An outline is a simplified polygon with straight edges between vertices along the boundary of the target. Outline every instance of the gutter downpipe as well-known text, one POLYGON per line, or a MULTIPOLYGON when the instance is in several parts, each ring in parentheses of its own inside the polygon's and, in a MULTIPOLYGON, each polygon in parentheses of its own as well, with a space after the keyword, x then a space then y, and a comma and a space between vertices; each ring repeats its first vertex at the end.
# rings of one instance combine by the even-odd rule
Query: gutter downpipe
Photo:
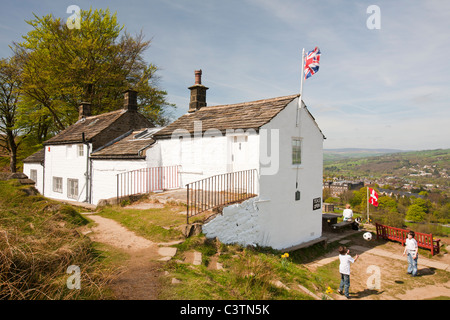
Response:
POLYGON ((89 154, 89 141, 88 143, 85 139, 85 134, 83 131, 82 136, 82 140, 83 144, 85 144, 87 148, 86 159, 86 170, 85 174, 86 180, 85 186, 86 184, 86 197, 84 202, 89 203, 90 203, 90 195, 91 189, 89 183, 90 182, 89 175, 90 177, 89 170, 89 163, 90 159, 89 154))

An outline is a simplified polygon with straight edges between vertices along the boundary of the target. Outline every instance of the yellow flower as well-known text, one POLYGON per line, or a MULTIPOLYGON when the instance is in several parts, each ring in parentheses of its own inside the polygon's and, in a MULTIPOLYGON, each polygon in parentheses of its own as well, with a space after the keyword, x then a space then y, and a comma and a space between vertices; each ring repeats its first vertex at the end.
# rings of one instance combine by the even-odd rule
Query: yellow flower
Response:
POLYGON ((329 294, 333 293, 333 291, 331 287, 329 286, 326 291, 327 294, 329 294))

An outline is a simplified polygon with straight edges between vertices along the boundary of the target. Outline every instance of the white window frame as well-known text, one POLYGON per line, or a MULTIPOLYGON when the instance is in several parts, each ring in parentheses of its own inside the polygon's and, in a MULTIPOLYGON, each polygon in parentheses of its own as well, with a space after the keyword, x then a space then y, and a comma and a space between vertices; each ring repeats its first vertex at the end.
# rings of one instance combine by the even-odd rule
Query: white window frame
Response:
POLYGON ((37 170, 35 169, 30 169, 30 179, 34 181, 36 184, 37 182, 37 170))
POLYGON ((52 188, 53 192, 63 193, 63 178, 61 177, 53 177, 53 183, 52 188))
POLYGON ((303 139, 299 137, 292 137, 291 142, 291 157, 292 165, 297 166, 303 165, 302 164, 302 141, 303 139), (299 154, 299 155, 297 154, 298 152, 299 154))
POLYGON ((77 156, 80 157, 84 157, 84 145, 82 144, 78 144, 77 147, 77 156))
POLYGON ((68 178, 67 181, 67 196, 68 198, 78 200, 78 188, 79 184, 78 183, 78 179, 74 179, 68 178), (77 183, 73 185, 72 184, 72 183, 77 183))

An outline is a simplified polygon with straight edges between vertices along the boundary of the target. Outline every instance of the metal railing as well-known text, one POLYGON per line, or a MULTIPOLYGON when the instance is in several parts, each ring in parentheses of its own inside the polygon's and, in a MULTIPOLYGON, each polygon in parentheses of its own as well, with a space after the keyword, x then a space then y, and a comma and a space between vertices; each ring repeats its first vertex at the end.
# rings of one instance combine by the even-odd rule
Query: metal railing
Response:
POLYGON ((257 196, 257 173, 256 169, 247 170, 234 172, 216 175, 200 180, 186 184, 187 190, 187 222, 189 225, 189 218, 209 210, 217 208, 224 205, 240 202, 253 197, 257 196))
POLYGON ((177 166, 152 167, 139 169, 131 171, 120 173, 116 175, 117 181, 117 198, 118 202, 121 197, 158 191, 180 188, 179 170, 180 166, 176 165, 177 166))

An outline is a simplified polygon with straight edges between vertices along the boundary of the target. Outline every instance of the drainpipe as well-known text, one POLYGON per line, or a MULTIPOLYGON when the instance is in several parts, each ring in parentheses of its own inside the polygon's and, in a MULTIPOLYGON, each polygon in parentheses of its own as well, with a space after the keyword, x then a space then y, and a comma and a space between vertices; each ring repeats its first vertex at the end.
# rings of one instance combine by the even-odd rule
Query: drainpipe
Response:
POLYGON ((89 195, 90 193, 89 180, 89 157, 89 141, 88 143, 85 139, 85 134, 83 131, 82 136, 82 140, 83 144, 85 144, 87 148, 86 159, 86 170, 85 174, 86 180, 85 186, 86 197, 84 202, 89 203, 90 203, 90 199, 89 195))

